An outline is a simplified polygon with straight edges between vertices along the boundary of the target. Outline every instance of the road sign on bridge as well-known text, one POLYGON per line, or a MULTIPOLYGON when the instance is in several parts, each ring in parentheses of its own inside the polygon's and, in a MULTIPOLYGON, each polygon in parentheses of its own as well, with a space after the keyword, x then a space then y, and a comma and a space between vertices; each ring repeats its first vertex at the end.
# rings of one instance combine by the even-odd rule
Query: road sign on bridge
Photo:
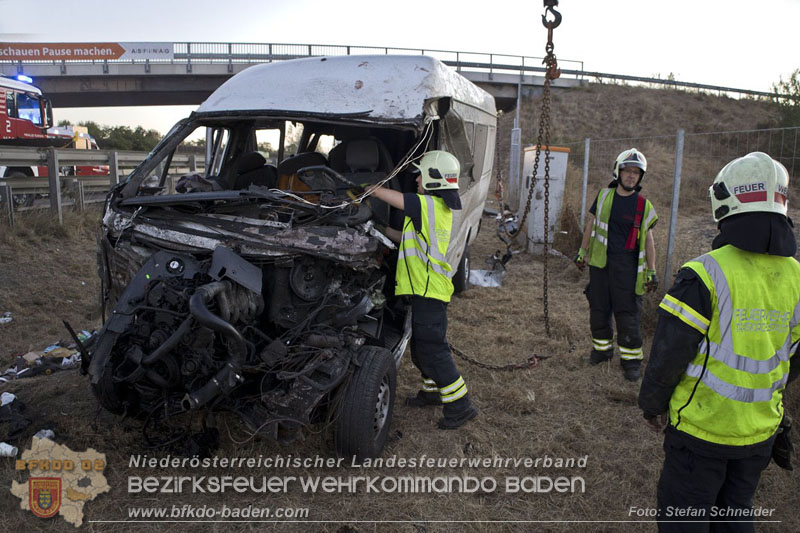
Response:
POLYGON ((99 43, 40 43, 28 42, 22 43, 0 42, 0 60, 27 61, 35 61, 50 60, 59 61, 94 60, 142 60, 153 59, 169 60, 174 58, 173 43, 155 43, 151 42, 143 43, 130 42, 114 43, 105 42, 99 43))

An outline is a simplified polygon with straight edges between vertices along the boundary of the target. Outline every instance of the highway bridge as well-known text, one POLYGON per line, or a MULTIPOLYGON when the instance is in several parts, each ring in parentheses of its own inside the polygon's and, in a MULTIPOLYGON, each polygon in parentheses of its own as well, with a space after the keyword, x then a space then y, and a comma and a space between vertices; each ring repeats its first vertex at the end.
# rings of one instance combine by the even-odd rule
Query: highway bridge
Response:
MULTIPOLYGON (((15 59, 10 52, 28 43, 0 43, 0 73, 9 76, 20 74, 31 76, 56 107, 134 106, 145 105, 199 105, 212 92, 231 76, 254 64, 306 57, 373 54, 425 54, 438 58, 493 95, 500 109, 507 110, 514 107, 519 91, 523 97, 538 93, 544 82, 543 58, 485 53, 382 47, 260 43, 183 43, 121 43, 138 45, 139 49, 169 52, 155 57, 80 59, 63 54, 52 59, 15 59)), ((770 96, 770 93, 650 78, 585 71, 582 61, 558 59, 563 75, 552 83, 556 89, 580 86, 590 81, 613 80, 715 91, 737 95, 770 96)), ((67 47, 74 43, 52 43, 52 47, 60 46, 67 47)), ((117 43, 96 43, 102 45, 121 47, 117 43)))

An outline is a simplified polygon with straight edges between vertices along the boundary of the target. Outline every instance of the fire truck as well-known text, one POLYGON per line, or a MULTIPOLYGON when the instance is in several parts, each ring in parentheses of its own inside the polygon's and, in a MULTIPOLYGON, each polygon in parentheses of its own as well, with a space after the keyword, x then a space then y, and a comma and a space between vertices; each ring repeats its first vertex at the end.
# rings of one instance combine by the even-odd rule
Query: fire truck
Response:
MULTIPOLYGON (((0 145, 13 146, 70 148, 96 150, 98 146, 95 140, 88 132, 87 128, 79 126, 62 126, 54 127, 51 103, 32 82, 30 78, 20 76, 16 79, 0 76, 0 145)), ((0 159, 0 179, 19 177, 48 177, 48 166, 8 166, 0 159)), ((107 166, 78 166, 61 168, 61 172, 66 175, 86 176, 91 175, 107 175, 109 171, 107 166)), ((19 205, 32 205, 34 198, 33 194, 14 194, 14 202, 19 205)))

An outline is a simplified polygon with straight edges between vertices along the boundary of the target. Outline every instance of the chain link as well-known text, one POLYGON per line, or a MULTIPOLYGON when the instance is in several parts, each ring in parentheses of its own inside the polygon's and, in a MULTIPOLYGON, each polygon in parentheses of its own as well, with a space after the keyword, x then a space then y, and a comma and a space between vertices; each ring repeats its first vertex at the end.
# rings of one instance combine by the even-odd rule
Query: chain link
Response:
POLYGON ((549 358, 549 356, 544 356, 533 354, 529 355, 526 360, 516 363, 510 363, 503 365, 495 365, 482 362, 475 359, 467 355, 452 345, 451 343, 449 346, 452 352, 462 359, 474 365, 487 370, 506 371, 511 371, 532 368, 534 368, 538 366, 539 361, 549 358))

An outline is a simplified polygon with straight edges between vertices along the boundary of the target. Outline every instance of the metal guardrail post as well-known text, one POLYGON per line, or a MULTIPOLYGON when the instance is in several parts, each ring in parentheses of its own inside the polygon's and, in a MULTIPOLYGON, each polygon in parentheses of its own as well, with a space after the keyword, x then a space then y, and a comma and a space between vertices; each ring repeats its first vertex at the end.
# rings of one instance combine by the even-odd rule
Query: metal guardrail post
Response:
POLYGON ((119 173, 118 156, 118 152, 114 151, 109 154, 109 173, 110 187, 112 188, 119 183, 119 173))
POLYGON ((59 173, 58 156, 56 149, 52 147, 47 150, 47 155, 49 183, 49 196, 51 212, 55 213, 58 219, 59 224, 63 226, 63 215, 61 201, 61 182, 59 173))
POLYGON ((586 138, 585 140, 584 161, 581 204, 580 223, 581 232, 584 230, 585 224, 585 218, 587 194, 590 151, 590 138, 586 138))
POLYGON ((664 281, 671 286, 670 278, 671 280, 670 266, 677 220, 680 188, 684 142, 684 129, 679 129, 677 133, 676 140, 673 192, 667 250, 665 262, 664 281))
POLYGON ((196 155, 194 154, 190 154, 188 158, 188 162, 189 170, 192 173, 196 173, 197 169, 196 159, 196 155))
POLYGON ((81 180, 77 180, 77 203, 78 211, 82 214, 85 210, 85 206, 84 185, 81 180))
POLYGON ((6 217, 11 228, 14 228, 14 215, 13 194, 11 185, 8 184, 0 183, 0 198, 2 202, 3 209, 6 210, 6 217))

